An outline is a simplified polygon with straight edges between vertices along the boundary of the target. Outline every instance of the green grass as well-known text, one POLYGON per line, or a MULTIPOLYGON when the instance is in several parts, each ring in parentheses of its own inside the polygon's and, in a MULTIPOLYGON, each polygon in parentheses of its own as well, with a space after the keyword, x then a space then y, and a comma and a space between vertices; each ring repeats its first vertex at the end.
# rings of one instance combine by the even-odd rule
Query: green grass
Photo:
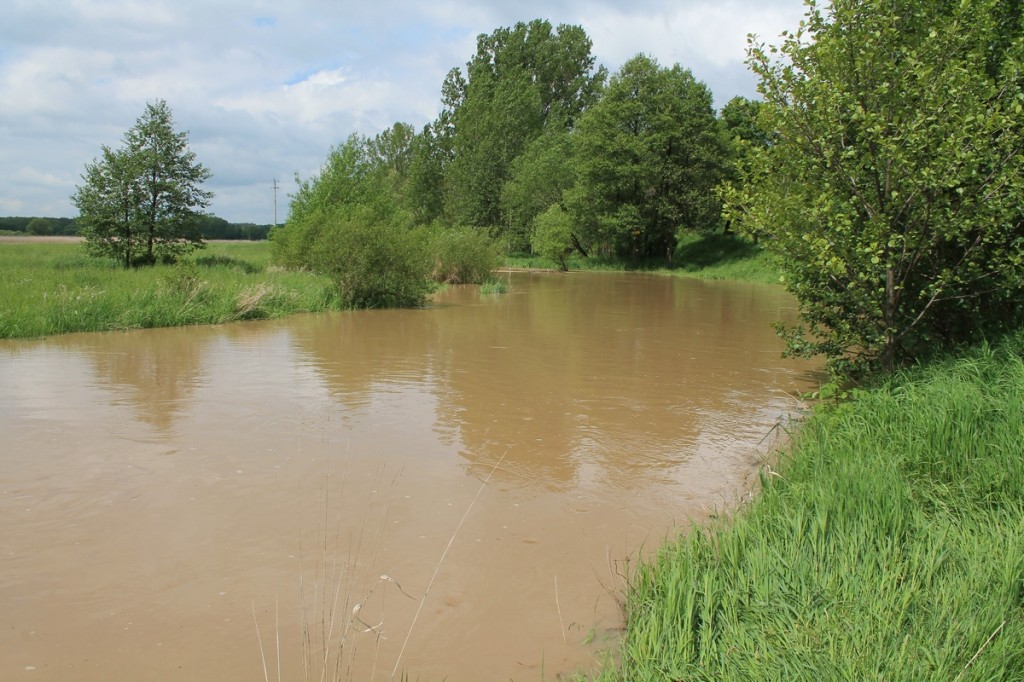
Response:
POLYGON ((480 286, 480 293, 486 295, 495 295, 508 293, 509 289, 509 285, 507 281, 500 277, 491 277, 483 282, 480 286))
POLYGON ((710 279, 722 279, 763 283, 780 283, 780 271, 765 251, 747 239, 733 235, 715 234, 711 235, 687 235, 680 239, 673 267, 657 270, 670 274, 710 279))
MULTIPOLYGON (((585 258, 575 253, 566 258, 569 270, 645 271, 668 275, 693 277, 704 279, 723 279, 761 283, 779 283, 781 271, 772 263, 768 254, 748 240, 739 236, 718 234, 708 235, 687 234, 681 237, 672 264, 667 264, 663 261, 652 263, 630 264, 593 257, 585 258)), ((504 267, 531 269, 559 269, 555 262, 540 256, 519 254, 505 257, 504 267)))
POLYGON ((269 266, 271 250, 266 242, 213 243, 174 266, 161 265, 126 271, 114 262, 89 258, 77 243, 0 243, 0 338, 34 337, 80 331, 97 331, 219 323, 248 319, 272 318, 300 312, 315 312, 336 307, 335 287, 329 278, 306 272, 283 271, 269 266))
POLYGON ((600 680, 1004 680, 1024 678, 1024 335, 992 348, 984 347, 957 359, 897 375, 880 388, 858 392, 851 401, 816 412, 800 430, 778 471, 763 476, 763 492, 732 518, 706 530, 696 529, 666 546, 637 572, 627 599, 627 633, 621 647, 621 664, 607 667, 600 680))

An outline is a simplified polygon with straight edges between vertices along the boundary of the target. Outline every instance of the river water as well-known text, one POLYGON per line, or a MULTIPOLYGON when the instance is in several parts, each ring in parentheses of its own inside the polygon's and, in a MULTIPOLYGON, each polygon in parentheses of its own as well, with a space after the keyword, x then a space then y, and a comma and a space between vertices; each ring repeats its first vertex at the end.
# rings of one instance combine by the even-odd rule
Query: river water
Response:
POLYGON ((472 287, 448 289, 428 309, 350 312, 221 326, 75 335, 0 344, 0 680, 264 680, 326 679, 387 680, 404 673, 416 680, 538 680, 593 667, 614 644, 622 624, 618 600, 638 555, 647 554, 680 528, 735 505, 749 489, 776 424, 800 410, 794 394, 816 387, 816 364, 782 359, 770 322, 794 317, 793 302, 780 288, 629 274, 512 274, 510 294, 486 297, 472 287))

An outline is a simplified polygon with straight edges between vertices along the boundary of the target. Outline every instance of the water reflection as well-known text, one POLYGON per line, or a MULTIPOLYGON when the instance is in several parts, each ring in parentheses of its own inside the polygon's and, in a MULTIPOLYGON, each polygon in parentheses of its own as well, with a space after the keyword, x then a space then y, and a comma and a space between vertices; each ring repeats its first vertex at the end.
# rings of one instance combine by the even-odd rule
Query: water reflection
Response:
POLYGON ((203 382, 204 360, 208 347, 225 334, 222 330, 210 327, 164 329, 157 333, 142 331, 121 332, 106 334, 79 334, 55 337, 46 343, 53 349, 87 358, 91 364, 95 378, 99 385, 110 388, 114 404, 131 406, 139 419, 165 434, 172 430, 175 418, 186 408, 197 388, 203 382))
MULTIPOLYGON (((395 575, 410 594, 424 595, 444 549, 450 546, 405 659, 412 676, 458 680, 538 677, 533 665, 544 655, 547 673, 570 670, 592 654, 581 642, 589 628, 614 628, 619 611, 604 589, 615 581, 610 560, 656 543, 676 523, 735 497, 752 469, 758 442, 793 404, 788 393, 808 389, 811 364, 782 361, 770 321, 789 314, 790 299, 779 289, 644 276, 573 273, 569 275, 514 275, 507 296, 481 296, 476 288, 450 288, 429 309, 328 314, 225 326, 82 335, 0 345, 0 533, 8 553, 0 567, 0 620, 15 627, 0 634, 0 680, 22 673, 26 658, 50 664, 36 679, 169 679, 186 659, 191 680, 259 676, 258 656, 252 656, 251 604, 288 594, 304 571, 296 558, 311 546, 362 576, 395 575), (552 607, 557 579, 561 615, 552 607)), ((417 605, 413 600, 388 598, 386 636, 368 651, 393 663, 417 605)), ((282 597, 282 633, 298 633, 296 603, 282 597)), ((289 634, 283 648, 296 664, 301 643, 289 634)), ((373 660, 353 678, 370 679, 373 660)))

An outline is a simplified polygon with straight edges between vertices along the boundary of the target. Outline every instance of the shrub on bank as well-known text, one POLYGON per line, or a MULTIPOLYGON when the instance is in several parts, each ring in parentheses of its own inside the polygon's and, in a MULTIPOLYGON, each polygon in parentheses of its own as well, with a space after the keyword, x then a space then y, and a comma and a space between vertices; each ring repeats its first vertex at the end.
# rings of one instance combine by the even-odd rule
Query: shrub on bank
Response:
POLYGON ((428 256, 425 243, 420 235, 404 226, 385 221, 377 222, 357 211, 352 215, 338 215, 332 224, 325 228, 315 248, 312 263, 314 270, 329 274, 337 284, 339 302, 343 308, 376 308, 413 307, 422 305, 431 288, 428 279, 428 256))
POLYGON ((498 244, 482 229, 465 226, 445 227, 436 223, 426 231, 432 266, 430 277, 435 282, 449 284, 471 283, 476 284, 483 283, 500 264, 501 256, 498 244))

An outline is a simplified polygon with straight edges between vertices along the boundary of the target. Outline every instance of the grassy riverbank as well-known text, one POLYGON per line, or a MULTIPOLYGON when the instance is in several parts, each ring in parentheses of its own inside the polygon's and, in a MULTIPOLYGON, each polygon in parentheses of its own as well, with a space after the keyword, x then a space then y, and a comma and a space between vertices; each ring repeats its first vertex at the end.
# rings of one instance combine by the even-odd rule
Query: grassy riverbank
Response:
MULTIPOLYGON (((662 262, 655 264, 637 264, 632 266, 619 262, 606 261, 596 258, 585 258, 576 253, 565 259, 570 270, 600 270, 619 271, 632 270, 705 279, 724 279, 760 283, 779 283, 780 270, 772 263, 768 254, 747 239, 733 235, 688 235, 681 236, 672 266, 667 266, 662 262)), ((505 258, 505 266, 522 268, 557 269, 558 265, 554 261, 538 256, 514 256, 505 258)))
MULTIPOLYGON (((57 238, 50 240, 0 242, 0 338, 36 337, 64 333, 221 323, 249 319, 275 318, 302 312, 315 312, 338 307, 337 290, 328 276, 272 267, 268 242, 214 242, 175 265, 125 270, 116 262, 88 258, 77 241, 57 238)), ((676 267, 645 269, 666 274, 760 282, 778 282, 778 274, 764 253, 743 239, 728 236, 689 237, 679 247, 676 267)), ((591 259, 570 260, 571 269, 625 270, 624 266, 591 259)), ((508 258, 505 264, 514 267, 554 268, 554 264, 539 258, 508 258)))
POLYGON ((334 288, 329 278, 306 272, 286 271, 270 267, 270 249, 266 242, 213 243, 176 265, 125 270, 115 263, 86 257, 79 243, 69 242, 0 242, 0 338, 33 337, 81 331, 94 331, 220 323, 248 319, 273 318, 301 312, 316 312, 336 306, 334 288))
POLYGON ((994 347, 977 349, 955 359, 903 373, 841 405, 819 411, 801 429, 777 471, 764 476, 764 492, 721 526, 691 532, 670 544, 638 572, 627 602, 628 631, 621 647, 621 665, 604 671, 601 680, 971 680, 1020 679, 1024 674, 1024 336, 994 347))

